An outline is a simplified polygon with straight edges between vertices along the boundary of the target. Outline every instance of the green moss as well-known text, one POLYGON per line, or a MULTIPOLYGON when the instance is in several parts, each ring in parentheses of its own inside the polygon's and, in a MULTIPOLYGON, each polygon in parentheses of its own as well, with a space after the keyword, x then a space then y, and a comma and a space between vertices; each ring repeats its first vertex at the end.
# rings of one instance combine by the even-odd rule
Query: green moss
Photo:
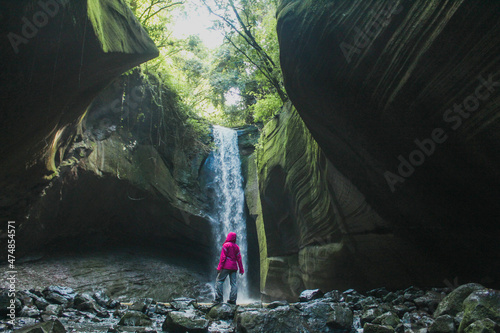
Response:
POLYGON ((132 54, 137 53, 144 53, 145 49, 149 53, 154 53, 159 54, 153 42, 148 36, 139 24, 126 3, 122 0, 87 0, 87 14, 97 38, 100 42, 104 53, 117 52, 132 54))

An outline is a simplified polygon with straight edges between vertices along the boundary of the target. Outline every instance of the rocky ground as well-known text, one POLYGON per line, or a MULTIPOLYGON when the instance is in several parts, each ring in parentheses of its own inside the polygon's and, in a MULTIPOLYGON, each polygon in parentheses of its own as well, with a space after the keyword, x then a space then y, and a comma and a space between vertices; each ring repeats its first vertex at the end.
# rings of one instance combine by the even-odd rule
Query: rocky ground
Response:
MULTIPOLYGON (((188 297, 195 298, 202 302, 210 301, 213 297, 212 279, 203 263, 193 262, 193 259, 185 260, 181 257, 169 257, 154 251, 135 248, 90 253, 40 254, 26 257, 21 260, 16 261, 16 290, 43 290, 46 286, 53 285, 69 287, 80 293, 87 292, 91 294, 97 290, 105 290, 109 296, 120 301, 129 302, 141 298, 151 298, 159 300, 169 300, 180 297, 188 297)), ((7 281, 10 270, 7 265, 1 265, 0 270, 0 288, 8 288, 7 281)))
POLYGON ((454 289, 438 289, 422 290, 415 287, 393 292, 388 291, 384 288, 372 290, 363 295, 353 290, 323 292, 319 290, 305 290, 297 303, 278 301, 267 304, 259 302, 243 305, 230 305, 225 303, 214 306, 188 298, 177 298, 168 303, 157 302, 152 299, 144 299, 131 303, 122 303, 107 296, 105 292, 79 293, 70 288, 51 286, 44 289, 17 292, 12 311, 15 315, 14 326, 9 320, 9 301, 8 290, 3 290, 0 297, 2 320, 0 324, 0 331, 11 332, 13 328, 17 332, 199 332, 330 332, 401 333, 405 332, 432 333, 487 333, 500 332, 500 291, 488 289, 478 284, 470 283, 454 289))

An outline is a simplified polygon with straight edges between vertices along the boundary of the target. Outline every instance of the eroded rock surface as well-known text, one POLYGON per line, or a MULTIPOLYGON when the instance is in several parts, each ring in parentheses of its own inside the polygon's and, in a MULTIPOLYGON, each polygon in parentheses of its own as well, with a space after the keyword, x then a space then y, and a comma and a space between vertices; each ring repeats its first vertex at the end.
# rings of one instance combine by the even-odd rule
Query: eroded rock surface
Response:
MULTIPOLYGON (((439 282, 458 276, 465 280, 476 280, 498 286, 500 282, 499 270, 500 164, 499 146, 500 64, 500 27, 498 23, 500 4, 496 2, 478 3, 467 1, 347 1, 281 0, 278 12, 278 33, 280 42, 281 62, 288 94, 311 133, 321 148, 324 156, 366 201, 389 226, 386 236, 368 234, 356 243, 371 247, 372 254, 382 251, 401 255, 399 259, 392 255, 378 265, 385 270, 386 281, 396 282, 404 279, 401 267, 413 266, 411 280, 417 283, 439 282), (424 268, 411 256, 402 255, 408 247, 418 256, 424 255, 438 265, 424 268)), ((287 171, 277 168, 267 180, 281 185, 286 182, 305 189, 289 189, 289 193, 272 193, 284 197, 270 221, 274 225, 287 224, 286 232, 273 236, 284 238, 268 248, 268 257, 296 252, 316 236, 304 229, 313 230, 316 225, 308 221, 305 225, 288 223, 293 219, 285 213, 295 204, 298 208, 304 197, 319 197, 315 207, 321 207, 320 200, 328 201, 321 184, 306 192, 307 184, 316 182, 315 173, 307 169, 308 177, 303 176, 304 181, 293 181, 287 171)), ((345 280, 354 281, 346 272, 356 272, 354 280, 363 274, 363 267, 350 260, 338 266, 347 256, 341 255, 330 260, 345 280)), ((331 229, 340 227, 335 214, 323 210, 323 230, 315 230, 323 235, 333 233, 331 229)), ((315 267, 306 266, 313 278, 321 275, 321 270, 314 273, 315 267)), ((287 131, 287 140, 293 140, 300 131, 287 131)), ((338 197, 352 203, 347 189, 338 197)), ((302 257, 312 256, 312 249, 303 249, 302 257)), ((296 155, 303 149, 295 144, 296 155)), ((315 209, 305 205, 310 215, 315 209)), ((291 165, 294 161, 289 157, 286 164, 291 165)), ((276 148, 287 149, 284 143, 276 148)), ((264 208, 267 199, 261 198, 264 208)), ((338 236, 331 240, 338 242, 338 236)))

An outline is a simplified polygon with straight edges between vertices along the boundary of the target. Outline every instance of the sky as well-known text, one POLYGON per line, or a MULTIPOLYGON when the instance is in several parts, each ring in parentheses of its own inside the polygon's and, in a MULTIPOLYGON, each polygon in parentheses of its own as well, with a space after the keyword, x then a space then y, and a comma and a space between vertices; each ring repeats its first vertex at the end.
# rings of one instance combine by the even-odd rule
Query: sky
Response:
POLYGON ((198 35, 207 47, 213 49, 222 44, 223 40, 221 33, 210 29, 213 19, 206 8, 200 5, 200 1, 188 0, 184 7, 186 11, 179 11, 175 16, 175 24, 173 27, 173 36, 177 38, 184 38, 190 35, 198 35))

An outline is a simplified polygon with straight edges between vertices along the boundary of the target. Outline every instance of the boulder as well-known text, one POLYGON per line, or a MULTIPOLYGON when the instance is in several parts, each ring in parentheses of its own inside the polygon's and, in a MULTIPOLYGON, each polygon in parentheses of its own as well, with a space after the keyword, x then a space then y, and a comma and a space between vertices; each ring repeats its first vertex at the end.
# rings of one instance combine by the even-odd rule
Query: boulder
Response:
POLYGON ((170 305, 176 310, 181 310, 196 309, 198 308, 198 304, 196 300, 191 298, 176 298, 170 302, 170 305))
POLYGON ((454 316, 458 313, 464 310, 463 302, 473 291, 484 289, 482 285, 474 283, 470 283, 468 284, 462 285, 457 288, 447 295, 440 303, 434 313, 434 318, 442 315, 447 314, 454 316))
POLYGON ((148 316, 141 312, 137 311, 127 311, 120 320, 118 324, 120 325, 127 326, 150 326, 152 325, 152 321, 148 316))
POLYGON ((455 321, 453 317, 449 315, 442 315, 434 319, 436 320, 431 324, 429 328, 429 333, 454 333, 456 332, 455 321))
POLYGON ((401 321, 403 325, 405 331, 410 330, 426 332, 431 325, 433 324, 434 320, 428 313, 421 311, 413 311, 411 312, 406 312, 403 316, 401 321))
POLYGON ((363 310, 362 314, 361 312, 360 321, 361 325, 363 325, 366 323, 370 323, 374 321, 375 319, 383 314, 382 311, 377 307, 373 307, 375 308, 370 308, 363 310))
MULTIPOLYGON (((283 0, 279 3, 277 28, 280 47, 280 61, 287 93, 325 157, 347 181, 338 176, 339 182, 356 189, 357 193, 334 188, 335 197, 355 204, 352 199, 361 197, 372 212, 343 225, 349 230, 333 234, 337 237, 353 233, 350 228, 368 228, 378 214, 386 223, 368 237, 353 237, 342 244, 352 241, 357 255, 349 256, 354 250, 340 253, 330 262, 352 287, 365 290, 383 285, 390 289, 413 283, 421 285, 437 285, 447 278, 458 275, 467 280, 489 279, 495 288, 500 282, 500 223, 500 207, 497 203, 500 196, 500 140, 495 139, 500 131, 500 123, 491 121, 500 114, 500 27, 497 23, 500 2, 492 2, 479 6, 471 2, 447 2, 432 0, 386 2, 358 0, 350 1, 283 0), (366 264, 358 264, 360 251, 370 253, 366 264), (458 113, 471 100, 474 112, 464 111, 463 117, 458 113), (485 91, 487 86, 491 88, 476 105, 476 92, 485 91), (476 221, 472 229, 469 221, 476 221)), ((311 267, 318 270, 309 280, 329 274, 333 281, 332 268, 326 264, 311 267)), ((303 241, 314 221, 308 221, 304 227, 299 219, 296 239, 303 241)), ((296 182, 290 173, 285 179, 300 187, 315 181, 314 173, 305 171, 308 180, 296 182)), ((315 186, 316 192, 290 190, 290 194, 323 192, 320 186, 315 186)), ((294 238, 290 236, 284 250, 289 251, 294 238)), ((295 130, 286 136, 292 141, 296 134, 295 130)), ((278 149, 287 150, 283 143, 278 149)), ((296 146, 297 154, 303 148, 296 146)), ((311 210, 311 206, 298 204, 311 210)), ((274 223, 266 218, 264 223, 274 223)))
POLYGON ((305 290, 300 294, 299 299, 300 302, 308 302, 315 299, 321 298, 325 295, 324 294, 320 289, 314 289, 312 290, 305 290))
POLYGON ((334 329, 346 330, 350 330, 353 324, 353 312, 347 307, 337 304, 332 306, 332 311, 330 312, 326 321, 326 325, 334 329))
POLYGON ((101 290, 97 290, 92 296, 99 305, 105 308, 115 309, 120 303, 117 301, 112 299, 107 295, 105 291, 101 290))
POLYGON ((49 304, 45 309, 43 312, 44 315, 51 316, 56 316, 58 317, 62 315, 63 310, 63 306, 62 306, 58 304, 49 304))
POLYGON ((444 296, 440 293, 439 293, 432 291, 427 291, 424 295, 416 298, 413 301, 417 306, 419 310, 423 310, 430 313, 434 313, 444 296))
POLYGON ((207 315, 207 318, 209 318, 213 320, 232 320, 234 317, 236 312, 237 306, 229 304, 223 303, 215 306, 211 308, 207 315))
POLYGON ((208 332, 209 321, 204 318, 202 313, 191 309, 186 311, 173 311, 168 313, 162 327, 163 330, 169 332, 180 332, 197 333, 201 333, 208 332))
POLYGON ((257 309, 253 310, 245 310, 241 312, 237 313, 235 319, 237 328, 239 332, 256 333, 262 332, 265 325, 266 319, 266 311, 261 309, 257 309))
POLYGON ((324 298, 330 299, 333 302, 340 302, 342 298, 340 291, 336 290, 335 290, 325 293, 324 298))
POLYGON ((492 320, 488 318, 484 318, 486 319, 479 320, 474 322, 466 328, 465 328, 464 332, 467 333, 496 333, 500 332, 500 325, 492 320))
MULTIPOLYGON (((305 321, 304 324, 307 327, 316 332, 329 332, 332 328, 331 326, 327 326, 327 322, 332 312, 332 308, 330 304, 331 303, 319 301, 313 301, 315 302, 304 303, 301 310, 302 319, 305 321)), ((338 315, 339 314, 345 314, 345 312, 339 311, 338 315)), ((348 317, 343 320, 348 321, 348 317)))
POLYGON ((71 305, 74 299, 77 294, 72 288, 66 287, 54 286, 50 286, 45 288, 42 293, 47 301, 62 305, 71 305))
POLYGON ((500 323, 500 291, 488 289, 483 289, 472 292, 463 302, 464 310, 464 315, 461 323, 458 332, 464 332, 468 326, 477 321, 485 319, 490 319, 497 323, 500 323))
POLYGON ((399 325, 401 321, 397 315, 392 312, 386 312, 376 318, 371 322, 374 324, 388 326, 395 328, 399 325))
POLYGON ((23 306, 23 308, 21 310, 19 315, 23 317, 32 317, 32 318, 40 316, 40 311, 36 306, 32 305, 30 306, 23 306))

